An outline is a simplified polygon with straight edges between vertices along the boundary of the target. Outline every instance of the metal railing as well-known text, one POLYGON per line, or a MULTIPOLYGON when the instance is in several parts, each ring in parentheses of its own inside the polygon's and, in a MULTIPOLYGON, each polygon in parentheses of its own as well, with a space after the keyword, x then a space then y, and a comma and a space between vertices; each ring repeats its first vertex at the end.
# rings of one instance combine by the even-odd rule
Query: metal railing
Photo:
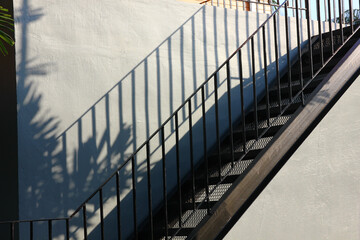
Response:
MULTIPOLYGON (((268 77, 268 67, 270 63, 266 62, 269 52, 265 41, 267 33, 272 35, 275 52, 275 75, 274 84, 277 89, 277 105, 279 109, 277 117, 281 116, 296 98, 300 97, 304 105, 304 90, 330 60, 346 41, 344 34, 344 22, 339 20, 340 44, 335 44, 332 31, 334 22, 328 20, 328 26, 330 34, 330 55, 326 55, 323 36, 324 9, 326 13, 325 19, 335 19, 337 13, 340 20, 345 11, 343 0, 337 0, 338 8, 329 0, 325 6, 318 0, 316 6, 316 11, 311 12, 309 0, 304 1, 306 8, 301 8, 298 0, 294 5, 296 20, 297 57, 300 63, 299 70, 299 80, 302 88, 296 93, 292 88, 292 80, 291 75, 292 67, 290 55, 288 14, 290 10, 288 0, 275 5, 277 8, 257 30, 251 34, 247 40, 222 64, 218 68, 194 93, 190 95, 172 115, 102 184, 68 217, 33 220, 24 220, 0 222, 1 225, 8 225, 10 239, 15 239, 16 228, 24 224, 28 225, 28 235, 30 239, 34 239, 34 224, 39 222, 47 225, 48 240, 53 238, 53 224, 59 222, 65 223, 63 233, 65 239, 70 239, 70 220, 81 214, 83 238, 88 239, 88 227, 87 206, 90 201, 95 201, 97 196, 99 206, 100 234, 102 240, 105 236, 103 188, 115 182, 116 201, 117 237, 121 240, 124 225, 121 221, 121 186, 120 171, 126 168, 130 169, 131 188, 129 192, 132 196, 132 226, 134 239, 138 239, 141 222, 137 219, 138 213, 136 159, 140 151, 145 151, 146 159, 146 167, 148 215, 147 220, 149 227, 149 238, 154 239, 154 214, 152 180, 151 176, 152 166, 150 147, 150 141, 156 138, 160 139, 163 205, 164 235, 166 239, 170 237, 168 233, 168 211, 167 200, 171 191, 167 184, 167 175, 165 137, 165 128, 174 123, 175 127, 175 142, 176 180, 175 195, 179 199, 177 208, 179 225, 179 231, 190 216, 186 219, 182 218, 183 211, 182 200, 182 183, 185 175, 181 173, 180 150, 179 113, 186 110, 188 114, 189 142, 190 146, 189 153, 191 166, 190 175, 193 192, 193 204, 195 200, 194 192, 195 186, 194 168, 198 165, 194 162, 193 131, 193 104, 200 94, 200 105, 202 129, 202 150, 204 154, 202 160, 205 164, 205 175, 203 180, 205 184, 205 198, 201 203, 193 207, 194 213, 202 204, 206 204, 207 213, 210 213, 209 197, 214 190, 209 188, 208 159, 208 141, 206 120, 208 117, 206 103, 206 90, 209 86, 213 90, 215 113, 216 142, 215 146, 217 154, 219 183, 215 186, 219 186, 226 174, 222 173, 221 169, 223 165, 221 157, 221 138, 219 118, 219 97, 218 93, 219 81, 219 72, 223 69, 226 73, 226 83, 227 109, 230 140, 231 166, 235 166, 249 151, 250 146, 246 145, 246 107, 244 103, 243 65, 242 56, 245 46, 250 46, 250 52, 252 80, 254 127, 257 139, 261 138, 271 126, 269 92, 271 81, 268 77), (234 152, 232 92, 231 77, 231 60, 236 60, 239 71, 240 107, 241 115, 240 122, 242 127, 243 155, 235 160, 234 152), (264 58, 264 71, 266 110, 266 121, 267 127, 260 133, 257 111, 260 98, 257 92, 255 41, 260 36, 263 40, 261 54, 264 58), (281 75, 279 59, 281 58, 278 47, 279 38, 277 29, 280 11, 284 13, 286 44, 286 68, 288 72, 288 90, 291 101, 284 105, 281 98, 281 90, 280 81, 281 75), (320 67, 316 69, 312 53, 311 21, 310 16, 316 13, 318 22, 320 67), (300 31, 302 26, 300 22, 300 9, 306 11, 306 21, 308 49, 302 49, 300 31), (308 51, 310 72, 308 77, 304 78, 302 59, 304 50, 308 51), (269 33, 267 29, 269 24, 273 25, 273 31, 269 33)), ((353 1, 348 1, 350 14, 349 18, 350 34, 354 34, 353 1)))
MULTIPOLYGON (((199 4, 214 6, 239 10, 249 11, 253 11, 267 13, 271 13, 275 11, 280 5, 280 1, 278 0, 205 0, 199 4)), ((295 1, 296 0, 291 0, 293 1, 288 1, 287 6, 288 4, 288 9, 296 10, 295 1)), ((305 10, 307 9, 303 7, 303 1, 300 1, 300 6, 297 8, 301 10, 305 10)))

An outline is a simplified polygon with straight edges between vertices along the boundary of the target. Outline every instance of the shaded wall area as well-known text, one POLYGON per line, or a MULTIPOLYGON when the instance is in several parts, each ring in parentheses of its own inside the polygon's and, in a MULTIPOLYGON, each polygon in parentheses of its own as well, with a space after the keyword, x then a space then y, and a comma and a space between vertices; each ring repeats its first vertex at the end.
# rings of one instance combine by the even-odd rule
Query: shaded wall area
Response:
MULTIPOLYGON (((45 0, 15 0, 17 36, 17 78, 19 138, 19 206, 21 219, 68 216, 84 200, 159 127, 162 123, 267 17, 267 15, 176 2, 160 1, 149 5, 146 1, 104 1, 100 3, 93 1, 63 1, 55 3, 45 0)), ((147 215, 145 154, 143 150, 136 161, 137 184, 139 189, 139 224, 147 215)), ((127 167, 120 172, 121 184, 121 199, 124 200, 122 218, 126 221, 132 221, 131 204, 131 170, 127 167)), ((206 87, 206 95, 209 132, 209 149, 215 141, 213 99, 213 87, 206 87)), ((151 143, 152 173, 153 179, 160 178, 160 140, 156 137, 151 143)), ((188 147, 187 123, 189 113, 185 110, 179 112, 181 148, 185 152, 188 147)), ((260 51, 262 39, 258 38, 256 42, 256 65, 259 89, 264 88, 263 78, 263 59, 260 51)), ((91 223, 88 227, 89 234, 99 223, 99 203, 95 200, 88 205, 87 213, 91 223)), ((115 189, 115 183, 104 190, 105 217, 113 211, 116 201, 114 197, 115 189)), ((274 76, 274 43, 270 25, 267 29, 269 74, 274 76)), ((170 160, 174 153, 174 121, 166 127, 167 154, 170 160)), ((239 99, 239 78, 237 59, 231 65, 234 102, 239 99)), ((243 54, 245 84, 251 94, 251 69, 249 54, 243 54)), ((286 20, 282 16, 278 21, 280 55, 285 58, 285 37, 282 29, 286 20)), ((225 75, 219 75, 219 92, 221 109, 226 112, 225 75)), ((201 106, 199 95, 193 102, 194 117, 193 122, 200 129, 199 119, 201 106)), ((79 214, 71 223, 71 230, 75 236, 82 234, 81 219, 79 214)), ((154 208, 161 202, 161 189, 154 185, 154 208)), ((181 154, 183 175, 189 167, 188 155, 181 154)), ((46 229, 45 224, 35 224, 35 234, 41 235, 46 229)), ((291 49, 295 50, 296 42, 295 31, 291 30, 291 49)), ((60 227, 54 226, 53 235, 59 237, 63 234, 60 227)), ((169 176, 173 176, 175 163, 169 163, 169 176)), ((176 185, 176 179, 171 177, 167 180, 170 187, 176 185)), ((228 122, 227 113, 221 115, 221 122, 228 122)), ((198 150, 194 159, 201 159, 203 152, 198 150)), ((128 237, 132 229, 128 226, 123 234, 128 237)), ((228 127, 224 123, 221 128, 222 134, 228 127)), ((240 117, 238 108, 234 119, 240 117)), ((250 53, 250 46, 245 46, 246 51, 250 53)), ((202 144, 200 140, 195 140, 195 144, 202 144)), ((302 40, 306 39, 303 29, 302 40)), ((295 20, 290 18, 290 23, 294 24, 295 20)), ((24 226, 24 233, 29 227, 24 226)))

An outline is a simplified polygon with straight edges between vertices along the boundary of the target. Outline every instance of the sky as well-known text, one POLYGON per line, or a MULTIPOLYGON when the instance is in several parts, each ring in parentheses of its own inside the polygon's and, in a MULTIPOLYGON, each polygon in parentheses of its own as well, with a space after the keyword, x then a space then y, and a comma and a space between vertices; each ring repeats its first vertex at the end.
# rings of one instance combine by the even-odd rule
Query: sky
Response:
MULTIPOLYGON (((310 1, 311 19, 316 20, 317 18, 317 0, 308 0, 310 1)), ((321 19, 323 20, 328 19, 328 8, 326 8, 326 12, 324 7, 326 1, 326 6, 328 6, 328 0, 320 0, 321 8, 321 19)), ((331 17, 333 20, 334 16, 333 17, 334 13, 333 6, 335 2, 336 10, 336 17, 340 16, 339 15, 338 10, 339 0, 330 0, 332 12, 331 13, 331 17)), ((349 1, 351 0, 340 0, 345 7, 344 8, 345 10, 349 9, 349 1)), ((355 9, 359 9, 359 4, 360 0, 353 0, 353 8, 355 9)), ((305 0, 300 0, 299 3, 300 6, 305 7, 305 0)), ((289 0, 290 6, 295 6, 295 0, 289 0)), ((289 10, 289 16, 293 16, 293 11, 289 10)), ((280 3, 284 2, 284 0, 280 0, 280 3)), ((305 16, 305 11, 303 14, 304 18, 305 16)), ((282 16, 284 11, 282 9, 282 16)))

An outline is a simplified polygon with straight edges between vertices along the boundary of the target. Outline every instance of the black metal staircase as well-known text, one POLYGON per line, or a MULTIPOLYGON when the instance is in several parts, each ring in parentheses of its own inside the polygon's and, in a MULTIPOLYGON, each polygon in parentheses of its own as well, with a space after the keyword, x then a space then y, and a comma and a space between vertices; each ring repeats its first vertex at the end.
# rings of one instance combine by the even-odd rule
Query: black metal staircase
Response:
MULTIPOLYGON (((138 150, 134 153, 85 201, 67 218, 15 221, 0 223, 9 225, 9 239, 15 239, 15 229, 20 225, 28 224, 30 239, 33 239, 33 222, 46 222, 48 229, 48 239, 52 239, 52 229, 54 222, 64 222, 64 237, 69 240, 72 235, 70 230, 71 220, 81 214, 83 238, 88 239, 87 222, 87 205, 97 197, 99 201, 99 228, 101 239, 105 239, 106 232, 111 232, 112 239, 132 238, 137 239, 200 239, 221 238, 241 215, 286 161, 296 147, 312 129, 295 137, 298 139, 284 152, 275 156, 280 160, 267 169, 266 173, 259 172, 259 181, 246 182, 258 164, 267 165, 262 162, 268 151, 274 146, 303 110, 314 98, 319 90, 339 66, 339 62, 346 65, 346 57, 354 48, 360 37, 358 27, 350 15, 350 22, 346 24, 341 21, 333 31, 333 22, 327 22, 330 32, 321 33, 317 36, 311 37, 309 0, 307 0, 305 10, 307 18, 307 44, 300 43, 300 9, 297 2, 293 9, 296 9, 297 41, 297 55, 295 62, 291 57, 289 45, 287 49, 285 71, 280 70, 279 57, 277 28, 278 14, 283 11, 286 21, 286 41, 289 42, 288 9, 288 0, 276 6, 277 10, 207 79, 161 126, 138 150), (116 194, 116 229, 106 229, 104 223, 103 188, 115 182, 116 194), (182 154, 180 147, 179 120, 180 111, 188 111, 187 119, 189 142, 190 170, 184 174, 179 155, 182 154), (130 186, 129 194, 132 204, 125 209, 133 214, 129 221, 121 222, 122 203, 120 195, 121 181, 119 172, 126 168, 131 169, 129 174, 130 186), (219 128, 219 99, 218 92, 220 70, 225 72, 226 96, 228 120, 227 134, 222 134, 219 128), (264 68, 264 89, 257 92, 254 46, 254 40, 261 35, 263 40, 260 50, 265 59, 264 68), (161 183, 152 183, 152 166, 150 140, 160 139, 161 161, 161 183), (167 155, 165 130, 169 125, 173 125, 175 168, 175 176, 167 176, 167 155), (137 156, 142 151, 145 155, 146 172, 143 177, 146 181, 146 199, 138 199, 139 194, 136 167, 137 156), (275 27, 271 33, 275 41, 273 47, 275 48, 274 79, 270 79, 269 69, 266 61, 269 50, 265 41, 269 23, 275 27), (246 44, 250 45, 251 53, 252 88, 244 88, 242 57, 246 44), (239 89, 240 103, 234 105, 232 98, 231 71, 234 58, 239 70, 239 89), (200 145, 193 144, 195 124, 192 115, 195 110, 199 111, 202 117, 198 123, 202 131, 202 141, 200 145), (216 140, 210 151, 206 119, 211 116, 215 117, 216 140), (206 105, 208 97, 206 93, 208 86, 213 86, 214 115, 209 115, 206 105), (139 219, 139 202, 147 204, 148 215, 145 219, 139 219), (252 91, 252 108, 247 108, 244 103, 245 90, 252 91), (243 183, 251 192, 242 199, 234 199, 234 193, 248 190, 243 187, 238 189, 243 183), (194 157, 194 152, 201 146, 204 156, 197 162, 194 157), (129 237, 121 233, 124 228, 131 228, 133 234, 129 237), (161 194, 163 200, 159 203, 153 202, 154 194, 161 194), (169 177, 176 178, 176 185, 168 185, 169 177), (241 114, 234 118, 233 109, 240 108, 241 114), (197 109, 193 109, 196 99, 200 99, 197 109), (228 206, 236 200, 240 206, 228 206)), ((318 4, 318 25, 323 31, 321 13, 324 9, 318 4)), ((309 123, 313 128, 319 117, 309 123)), ((341 20, 344 10, 337 9, 341 20)), ((334 103, 330 98, 328 106, 334 103)))
MULTIPOLYGON (((309 63, 310 59, 309 51, 302 55, 302 62, 304 66, 302 74, 306 88, 302 88, 299 80, 300 70, 299 60, 293 64, 291 75, 291 85, 289 85, 288 73, 281 77, 280 88, 281 104, 279 104, 279 89, 277 85, 269 89, 268 100, 264 97, 257 106, 257 124, 255 118, 254 110, 246 114, 245 125, 241 123, 234 128, 232 135, 228 135, 221 143, 221 178, 219 174, 219 166, 217 150, 210 152, 207 163, 202 163, 194 173, 195 179, 189 178, 182 184, 182 225, 179 227, 179 215, 177 211, 168 211, 168 227, 167 231, 161 224, 165 222, 163 218, 165 209, 161 209, 155 217, 157 225, 155 225, 156 232, 155 239, 166 239, 166 235, 171 236, 175 239, 186 239, 194 237, 199 229, 199 223, 206 224, 206 216, 213 213, 214 206, 221 204, 222 198, 253 165, 259 155, 271 144, 274 137, 291 119, 299 108, 303 108, 301 91, 304 95, 304 102, 308 101, 323 80, 358 40, 360 36, 359 32, 350 38, 351 28, 347 26, 344 30, 344 38, 349 41, 342 46, 340 41, 334 42, 334 49, 342 49, 336 54, 332 56, 330 48, 329 33, 323 34, 324 55, 325 59, 333 58, 326 65, 316 64, 322 58, 319 50, 320 42, 319 37, 314 37, 315 41, 312 45, 312 57, 315 64, 312 72, 319 72, 313 79, 310 78, 311 74, 309 63), (233 139, 234 157, 231 153, 231 139, 233 139), (209 197, 207 198, 206 187, 209 188, 209 197), (290 90, 295 98, 290 99, 290 90), (258 129, 254 129, 256 124, 258 129)), ((179 204, 179 198, 175 193, 168 203, 168 209, 175 209, 179 204)), ((335 39, 340 39, 340 30, 333 32, 335 39)), ((146 229, 140 239, 148 239, 148 233, 146 229)))

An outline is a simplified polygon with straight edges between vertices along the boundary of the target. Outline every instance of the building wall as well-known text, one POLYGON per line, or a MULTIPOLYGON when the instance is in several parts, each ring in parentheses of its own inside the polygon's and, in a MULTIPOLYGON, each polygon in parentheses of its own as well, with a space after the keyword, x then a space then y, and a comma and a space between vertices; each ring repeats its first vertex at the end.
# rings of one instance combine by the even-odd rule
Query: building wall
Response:
MULTIPOLYGON (((122 163, 134 152, 219 65, 266 19, 268 15, 166 0, 159 0, 150 4, 146 0, 86 1, 15 0, 16 32, 16 53, 19 143, 19 205, 20 219, 27 219, 68 216, 122 163)), ((138 192, 139 222, 145 219, 147 213, 146 166, 143 150, 136 162, 138 192)), ((151 143, 152 173, 154 194, 153 205, 157 206, 161 200, 161 177, 159 139, 155 138, 151 143)), ((120 172, 123 208, 122 219, 132 222, 131 171, 128 165, 120 172)), ((182 157, 182 174, 189 168, 187 151, 188 147, 187 127, 188 113, 181 110, 179 117, 182 157)), ((206 91, 207 111, 210 116, 207 120, 209 147, 215 142, 213 98, 213 91, 210 86, 206 91)), ((244 47, 244 76, 249 93, 246 98, 252 99, 249 44, 244 47)), ((227 123, 227 114, 224 76, 222 71, 219 90, 221 123, 227 123)), ((198 139, 194 139, 195 144, 201 145, 201 127, 198 123, 201 111, 199 97, 193 103, 194 130, 198 139)), ((112 216, 115 202, 114 185, 104 190, 105 216, 112 216)), ((274 78, 274 42, 270 24, 268 30, 268 49, 269 77, 274 78)), ((98 201, 88 205, 89 233, 99 224, 98 201)), ((231 63, 233 101, 239 100, 239 78, 236 58, 231 63)), ((263 62, 261 50, 262 38, 255 38, 255 44, 257 77, 261 80, 263 62)), ((174 153, 174 124, 171 123, 165 132, 168 160, 174 153)), ((285 39, 284 30, 285 19, 281 17, 278 22, 281 63, 285 62, 285 39)), ((292 58, 296 57, 295 19, 291 18, 290 23, 292 58)), ((81 220, 78 215, 72 223, 72 231, 81 233, 81 220)), ((175 176, 174 167, 176 162, 168 162, 168 176, 175 176)), ((176 177, 168 177, 169 190, 176 185, 176 177)), ((201 159, 202 152, 197 150, 195 160, 201 159)), ((264 84, 258 80, 258 90, 264 89, 264 84)), ((58 228, 54 226, 54 236, 60 235, 58 228)), ((124 237, 131 232, 131 226, 124 231, 124 237)), ((221 133, 226 130, 227 124, 221 124, 221 133)), ((238 108, 234 113, 234 119, 240 115, 238 108)), ((306 39, 306 27, 301 38, 306 39)))
POLYGON ((225 237, 226 240, 234 239, 249 239, 253 240, 262 239, 276 240, 289 239, 335 239, 360 239, 360 164, 359 160, 360 152, 360 112, 358 105, 360 98, 360 76, 355 81, 284 166, 225 237))
MULTIPOLYGON (((17 156, 18 152, 17 145, 17 117, 16 84, 15 61, 15 49, 6 44, 4 44, 9 54, 5 56, 0 55, 0 107, 1 111, 0 126, 1 135, 0 140, 1 144, 0 149, 0 158, 3 166, 0 169, 0 191, 3 195, 0 200, 0 221, 4 221, 12 219, 18 219, 18 171, 18 161, 17 156)), ((5 1, 1 1, 0 5, 8 10, 12 16, 12 0, 7 0, 5 1)), ((8 226, 1 225, 0 228, 0 235, 4 232, 9 233, 8 226)), ((0 30, 5 30, 2 26, 0 30)), ((12 33, 9 30, 8 33, 12 33)))

